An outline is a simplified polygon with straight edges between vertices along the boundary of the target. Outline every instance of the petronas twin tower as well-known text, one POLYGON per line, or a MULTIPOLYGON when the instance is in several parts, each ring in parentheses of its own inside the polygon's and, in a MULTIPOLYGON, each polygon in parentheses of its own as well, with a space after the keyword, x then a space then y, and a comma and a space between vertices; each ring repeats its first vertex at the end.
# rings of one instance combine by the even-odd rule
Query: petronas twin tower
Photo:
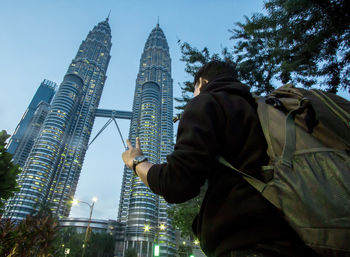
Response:
MULTIPOLYGON (((49 107, 46 117, 26 160, 19 178, 20 190, 7 203, 5 216, 15 220, 22 220, 28 214, 36 210, 43 204, 49 206, 58 217, 65 217, 69 215, 71 204, 71 200, 74 196, 82 167, 96 113, 106 79, 106 73, 110 59, 111 41, 111 30, 108 17, 92 29, 80 46, 77 54, 73 60, 49 107)), ((158 23, 147 39, 140 62, 139 72, 137 76, 129 135, 130 140, 135 144, 135 139, 138 135, 141 140, 143 151, 150 161, 157 163, 166 161, 166 155, 172 151, 173 135, 173 93, 171 71, 171 62, 167 40, 158 23)), ((135 248, 139 255, 147 257, 153 256, 153 248, 156 242, 160 247, 160 256, 175 256, 175 235, 166 212, 168 205, 162 198, 152 193, 138 178, 134 176, 132 171, 125 167, 123 177, 119 208, 118 219, 121 225, 123 237, 119 244, 119 248, 123 254, 127 248, 135 248)))
MULTIPOLYGON (((171 61, 169 53, 169 48, 165 36, 158 23, 147 39, 140 62, 140 66, 136 82, 133 105, 133 114, 130 127, 129 137, 135 146, 135 137, 140 137, 143 152, 152 163, 161 163, 166 161, 166 155, 172 151, 173 135, 173 124, 172 120, 173 110, 173 93, 171 71, 171 61)), ((123 177, 119 208, 118 220, 124 224, 125 232, 125 237, 124 239, 126 248, 135 248, 143 256, 152 256, 152 246, 155 240, 160 246, 160 256, 171 256, 175 255, 175 236, 166 212, 168 205, 164 200, 151 192, 138 177, 134 176, 132 171, 125 167, 123 177)))

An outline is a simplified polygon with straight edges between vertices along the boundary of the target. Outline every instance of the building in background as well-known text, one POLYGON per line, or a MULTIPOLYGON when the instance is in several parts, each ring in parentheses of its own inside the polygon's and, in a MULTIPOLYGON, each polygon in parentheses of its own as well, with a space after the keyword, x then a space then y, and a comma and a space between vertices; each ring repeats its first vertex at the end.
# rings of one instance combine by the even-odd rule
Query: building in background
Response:
POLYGON ((85 233, 88 226, 88 224, 92 232, 97 233, 108 233, 114 236, 117 232, 119 227, 117 222, 118 221, 109 219, 110 220, 100 219, 91 219, 90 222, 88 218, 73 218, 69 217, 71 218, 63 218, 59 220, 59 224, 61 228, 74 228, 77 233, 85 233))
POLYGON ((29 152, 23 153, 23 148, 20 150, 17 149, 20 144, 27 145, 27 143, 23 141, 24 136, 27 140, 26 136, 28 133, 27 129, 31 126, 29 126, 34 114, 38 107, 39 103, 44 102, 50 104, 55 94, 55 90, 57 86, 54 82, 45 79, 40 85, 31 101, 29 105, 16 128, 14 133, 10 139, 7 151, 14 155, 14 162, 20 164, 21 167, 24 167, 21 165, 24 156, 28 156, 29 152), (18 162, 21 161, 21 163, 18 162))
POLYGON ((23 168, 26 161, 29 155, 34 143, 34 141, 37 137, 45 119, 49 111, 50 104, 42 100, 38 105, 21 139, 19 143, 13 156, 13 162, 23 168))
MULTIPOLYGON (((145 45, 144 50, 141 57, 139 71, 137 76, 133 104, 133 114, 130 126, 129 137, 134 145, 135 143, 135 137, 140 137, 143 151, 150 161, 154 163, 161 163, 166 161, 166 156, 173 151, 173 124, 172 120, 173 110, 173 82, 171 76, 171 61, 167 41, 161 28, 157 25, 150 34, 145 45)), ((163 198, 153 194, 147 186, 137 177, 133 175, 133 171, 125 167, 123 177, 119 207, 118 220, 123 226, 124 236, 117 243, 116 249, 121 249, 124 251, 129 248, 135 248, 140 256, 148 257, 153 256, 154 241, 160 245, 160 256, 175 256, 176 246, 175 234, 166 212, 168 205, 163 198)), ((121 256, 124 253, 116 252, 117 256, 121 256)))
POLYGON ((7 203, 4 216, 16 220, 20 220, 43 204, 48 205, 58 217, 67 217, 70 211, 72 199, 75 193, 95 117, 95 112, 98 106, 106 78, 106 72, 110 60, 111 40, 111 30, 107 18, 92 29, 80 46, 76 56, 72 61, 64 78, 52 102, 51 106, 21 173, 18 182, 21 188, 7 203))

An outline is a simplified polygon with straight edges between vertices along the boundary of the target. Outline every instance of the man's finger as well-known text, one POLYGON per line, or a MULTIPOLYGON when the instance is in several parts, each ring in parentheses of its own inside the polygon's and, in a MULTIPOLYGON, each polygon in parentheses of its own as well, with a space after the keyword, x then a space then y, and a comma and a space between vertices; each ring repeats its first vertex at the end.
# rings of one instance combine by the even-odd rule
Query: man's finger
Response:
POLYGON ((136 148, 138 148, 139 150, 140 146, 140 141, 139 137, 136 137, 136 148))
POLYGON ((132 149, 133 147, 129 139, 126 140, 128 148, 128 149, 132 149))

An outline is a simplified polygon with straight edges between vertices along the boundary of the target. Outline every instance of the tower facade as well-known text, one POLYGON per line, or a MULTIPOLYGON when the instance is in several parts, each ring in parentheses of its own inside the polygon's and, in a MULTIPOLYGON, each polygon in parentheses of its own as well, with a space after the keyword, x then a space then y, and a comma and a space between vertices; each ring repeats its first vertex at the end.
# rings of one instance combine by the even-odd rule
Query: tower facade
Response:
POLYGON ((72 61, 64 78, 52 102, 47 115, 21 173, 18 181, 21 188, 7 203, 5 216, 19 220, 24 219, 26 215, 38 208, 39 204, 48 204, 54 213, 61 217, 68 216, 71 206, 70 201, 74 195, 80 174, 95 116, 95 111, 98 106, 106 78, 106 73, 110 58, 111 42, 111 30, 107 19, 94 27, 88 34, 86 38, 81 44, 77 54, 72 61))
MULTIPOLYGON (((162 29, 157 25, 150 34, 145 45, 144 50, 141 57, 139 71, 137 76, 133 104, 133 114, 130 126, 129 138, 134 145, 136 137, 140 137, 142 149, 145 154, 152 163, 161 163, 166 161, 166 156, 173 151, 173 124, 172 120, 173 110, 173 93, 171 73, 171 61, 168 44, 162 29)), ((135 248, 140 256, 148 257, 153 256, 153 248, 156 242, 160 247, 160 256, 175 256, 175 235, 166 212, 168 205, 164 199, 152 193, 148 187, 137 177, 133 175, 133 171, 125 167, 123 177, 119 208, 118 219, 124 226, 124 242, 119 242, 124 245, 116 248, 124 251, 129 248, 135 248)))

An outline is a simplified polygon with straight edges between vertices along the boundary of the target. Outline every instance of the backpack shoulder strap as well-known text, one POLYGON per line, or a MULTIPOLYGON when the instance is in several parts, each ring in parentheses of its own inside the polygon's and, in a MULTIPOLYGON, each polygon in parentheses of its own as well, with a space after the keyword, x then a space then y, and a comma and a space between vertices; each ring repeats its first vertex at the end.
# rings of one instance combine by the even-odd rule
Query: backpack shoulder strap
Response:
POLYGON ((269 118, 268 105, 265 101, 265 97, 257 97, 259 96, 255 97, 255 98, 257 105, 257 111, 260 122, 268 147, 269 157, 273 159, 276 159, 276 153, 273 147, 272 141, 270 136, 269 127, 269 118))
POLYGON ((252 186, 257 190, 260 192, 263 192, 264 188, 265 190, 266 185, 265 183, 259 180, 248 174, 241 171, 234 167, 228 162, 220 155, 217 158, 219 162, 227 167, 228 167, 240 174, 241 174, 243 179, 244 179, 252 186))

